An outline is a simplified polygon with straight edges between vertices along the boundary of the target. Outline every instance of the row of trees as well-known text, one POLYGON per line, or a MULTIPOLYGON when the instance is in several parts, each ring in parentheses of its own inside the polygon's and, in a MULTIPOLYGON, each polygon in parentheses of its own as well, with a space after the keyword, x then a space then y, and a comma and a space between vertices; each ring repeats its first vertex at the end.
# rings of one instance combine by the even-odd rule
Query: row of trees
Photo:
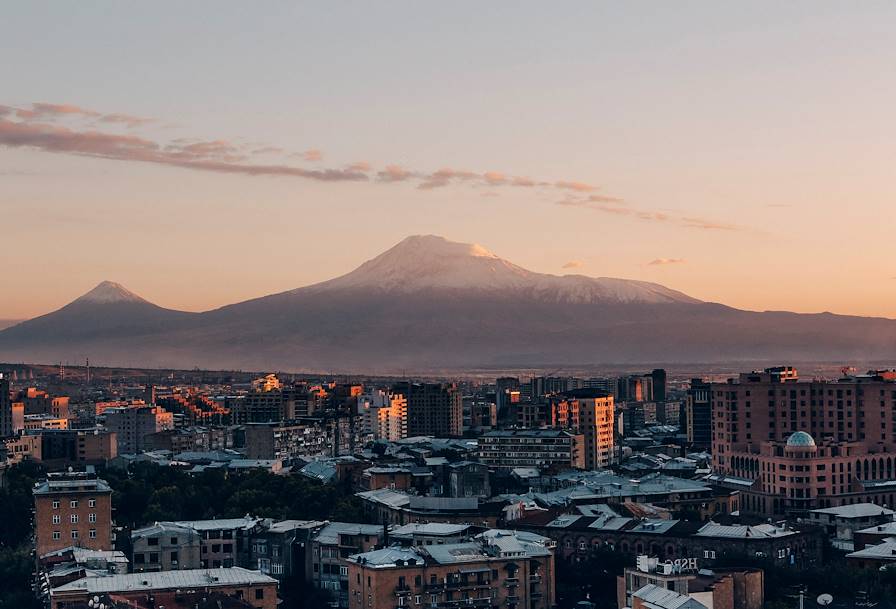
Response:
MULTIPOLYGON (((219 470, 208 470, 194 476, 176 468, 137 463, 130 470, 106 469, 99 473, 113 488, 113 505, 116 524, 132 529, 157 521, 239 517, 247 514, 279 520, 292 519, 362 521, 363 516, 360 502, 348 484, 324 485, 300 476, 280 476, 261 471, 229 475, 219 470)), ((34 560, 33 552, 32 491, 34 483, 46 474, 38 464, 26 461, 7 469, 3 486, 0 490, 0 562, 0 609, 35 609, 40 606, 31 589, 34 560)), ((304 582, 287 582, 283 590, 291 599, 287 607, 325 607, 328 599, 318 591, 308 589, 304 582)))

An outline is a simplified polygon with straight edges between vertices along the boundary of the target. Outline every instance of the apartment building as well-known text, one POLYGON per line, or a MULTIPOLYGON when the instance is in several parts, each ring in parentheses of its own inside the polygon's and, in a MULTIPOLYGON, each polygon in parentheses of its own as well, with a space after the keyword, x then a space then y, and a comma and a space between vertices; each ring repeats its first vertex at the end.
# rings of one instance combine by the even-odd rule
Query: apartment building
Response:
POLYGON ((584 438, 584 468, 591 470, 607 467, 613 462, 615 441, 614 424, 615 419, 614 408, 614 398, 606 392, 598 389, 575 389, 549 398, 549 427, 567 430, 575 434, 581 434, 584 438))
POLYGON ((112 550, 112 522, 111 487, 88 468, 88 472, 68 472, 48 475, 47 479, 37 483, 33 491, 35 510, 34 518, 36 551, 39 556, 71 546, 82 547, 97 550, 112 550))
POLYGON ((451 609, 461 606, 514 609, 549 609, 555 605, 553 541, 531 533, 489 530, 466 542, 405 547, 393 546, 352 555, 347 560, 349 609, 394 609, 398 607, 438 609, 451 609))
POLYGON ((577 434, 564 430, 538 429, 530 430, 506 430, 489 432, 479 437, 478 457, 480 462, 491 467, 509 468, 524 467, 535 467, 548 470, 556 470, 573 468, 582 470, 585 466, 585 439, 583 434, 577 434))
POLYGON ((777 367, 740 375, 725 382, 711 384, 713 468, 719 475, 740 483, 743 497, 741 504, 743 511, 766 515, 805 515, 809 510, 859 503, 894 504, 896 497, 896 371, 874 371, 861 375, 846 375, 834 381, 822 380, 800 381, 797 370, 791 367, 777 367))

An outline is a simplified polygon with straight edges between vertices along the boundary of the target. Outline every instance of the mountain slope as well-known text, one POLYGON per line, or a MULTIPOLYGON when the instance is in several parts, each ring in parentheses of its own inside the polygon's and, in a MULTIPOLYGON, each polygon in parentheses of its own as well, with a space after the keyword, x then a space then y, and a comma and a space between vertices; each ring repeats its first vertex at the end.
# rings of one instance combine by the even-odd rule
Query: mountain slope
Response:
POLYGON ((532 272, 502 259, 480 245, 452 242, 436 235, 419 235, 410 237, 349 273, 338 278, 291 292, 296 293, 302 290, 364 289, 385 292, 412 293, 427 290, 460 290, 487 293, 507 293, 555 302, 575 302, 579 303, 612 302, 700 302, 684 294, 654 283, 612 278, 593 278, 580 275, 559 276, 532 272))
POLYGON ((116 362, 123 353, 131 352, 130 361, 140 361, 141 338, 175 331, 195 314, 162 308, 145 300, 117 283, 104 281, 85 294, 56 311, 19 323, 0 332, 0 352, 7 361, 31 361, 35 362, 80 361, 93 352, 115 354, 116 362))
POLYGON ((502 259, 480 246, 451 242, 436 236, 413 236, 347 274, 325 282, 196 314, 161 309, 114 284, 103 284, 60 310, 0 332, 0 361, 77 361, 86 356, 99 363, 138 366, 390 372, 484 366, 540 366, 600 363, 821 360, 870 360, 896 357, 896 320, 827 314, 807 315, 782 312, 751 312, 700 301, 657 284, 619 279, 534 273, 502 259))

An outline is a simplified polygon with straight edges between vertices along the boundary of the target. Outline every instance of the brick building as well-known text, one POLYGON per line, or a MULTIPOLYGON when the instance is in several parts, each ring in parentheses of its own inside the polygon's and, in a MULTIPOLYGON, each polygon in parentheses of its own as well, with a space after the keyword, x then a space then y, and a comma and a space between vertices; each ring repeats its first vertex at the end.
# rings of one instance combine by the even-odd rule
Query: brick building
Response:
POLYGON ((277 609, 277 580, 257 572, 236 567, 229 569, 206 569, 174 571, 153 573, 137 573, 86 577, 52 589, 50 593, 50 609, 63 609, 87 606, 88 601, 96 595, 132 607, 194 607, 211 593, 245 600, 247 606, 257 609, 277 609), (147 603, 147 597, 152 597, 152 603, 147 603))
POLYGON ((636 606, 635 593, 650 585, 688 597, 707 607, 719 609, 762 609, 764 604, 764 572, 760 569, 726 569, 700 570, 700 559, 683 559, 663 561, 643 555, 637 557, 636 566, 625 568, 623 576, 617 576, 617 604, 619 609, 636 606))
POLYGON ((490 530, 469 541, 451 544, 401 547, 394 546, 353 555, 347 560, 349 609, 394 609, 398 607, 428 607, 434 609, 450 609, 460 606, 512 609, 549 609, 555 605, 553 544, 551 540, 528 533, 490 530))
POLYGON ((106 482, 89 471, 51 474, 44 481, 37 483, 33 491, 35 506, 35 545, 38 556, 71 546, 82 547, 97 550, 112 550, 112 511, 111 500, 112 490, 106 482))

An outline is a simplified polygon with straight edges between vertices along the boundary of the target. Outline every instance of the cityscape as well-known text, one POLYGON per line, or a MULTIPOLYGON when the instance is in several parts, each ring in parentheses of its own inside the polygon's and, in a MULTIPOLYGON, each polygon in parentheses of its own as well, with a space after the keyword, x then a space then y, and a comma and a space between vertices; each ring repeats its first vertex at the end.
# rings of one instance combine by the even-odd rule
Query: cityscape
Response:
POLYGON ((893 263, 894 3, 790 2, 494 2, 284 3, 196 2, 98 2, 8 2, 0 21, 0 267, 0 609, 896 609, 896 271, 893 263))

